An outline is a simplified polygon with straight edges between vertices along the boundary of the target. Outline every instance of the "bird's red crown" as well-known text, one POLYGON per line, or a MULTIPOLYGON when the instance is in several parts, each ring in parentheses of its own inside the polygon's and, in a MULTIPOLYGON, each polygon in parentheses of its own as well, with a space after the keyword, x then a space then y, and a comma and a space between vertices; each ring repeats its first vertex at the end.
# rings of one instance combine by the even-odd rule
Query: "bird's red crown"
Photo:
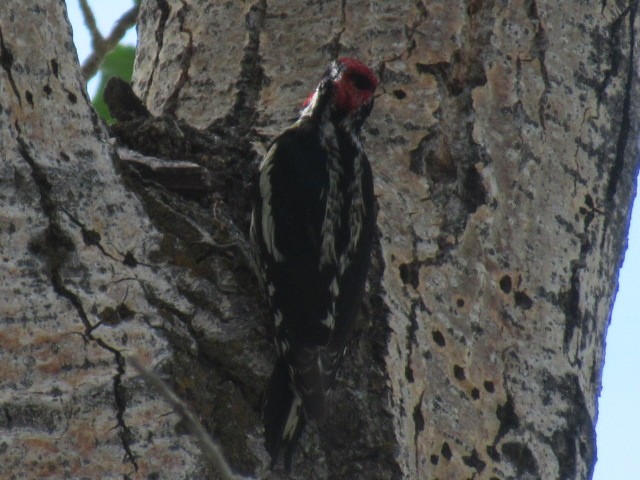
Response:
MULTIPOLYGON (((328 74, 335 87, 335 93, 334 102, 336 110, 345 115, 350 115, 364 105, 370 102, 379 83, 378 79, 372 70, 365 64, 356 59, 348 57, 342 57, 333 62, 328 72, 328 74)), ((303 102, 303 107, 306 107, 314 101, 317 91, 315 91, 303 102)))

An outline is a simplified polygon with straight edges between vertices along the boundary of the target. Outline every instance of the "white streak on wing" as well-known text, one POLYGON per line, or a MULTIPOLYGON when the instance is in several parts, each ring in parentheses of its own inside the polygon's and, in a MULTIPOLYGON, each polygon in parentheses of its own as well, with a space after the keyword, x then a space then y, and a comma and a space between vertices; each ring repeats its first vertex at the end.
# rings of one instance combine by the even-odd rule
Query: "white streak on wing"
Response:
POLYGON ((335 318, 332 312, 327 312, 327 317, 323 320, 320 322, 324 325, 331 330, 334 328, 335 324, 335 318))
MULTIPOLYGON (((274 318, 276 330, 280 326, 283 320, 283 316, 280 310, 275 310, 274 314, 274 318)), ((285 342, 283 339, 283 343, 285 342)))
POLYGON ((275 243, 275 226, 271 209, 271 190, 270 171, 273 166, 272 159, 277 146, 273 145, 262 161, 259 168, 260 172, 259 186, 262 199, 262 234, 267 251, 273 258, 277 262, 282 262, 284 259, 283 255, 277 249, 275 243))
POLYGON ((252 258, 254 262, 254 266, 261 288, 265 285, 265 276, 266 266, 262 264, 259 257, 259 253, 257 233, 257 212, 256 208, 254 208, 251 215, 250 238, 252 246, 251 253, 252 251, 252 258))
POLYGON ((280 340, 278 344, 280 352, 279 350, 279 353, 281 355, 286 355, 289 349, 289 344, 287 340, 283 338, 283 339, 280 340))
POLYGON ((302 119, 311 115, 316 106, 318 98, 318 91, 317 88, 306 107, 302 110, 300 114, 300 118, 297 120, 296 124, 300 123, 302 119))
POLYGON ((362 226, 365 213, 364 201, 362 189, 362 184, 363 166, 364 160, 362 155, 357 155, 354 161, 354 180, 350 187, 352 202, 350 208, 350 238, 347 250, 349 252, 354 252, 360 239, 362 226))
POLYGON ((283 438, 289 440, 292 438, 299 421, 300 414, 302 405, 301 399, 298 393, 294 389, 294 397, 284 429, 283 434, 283 438))
POLYGON ((252 209, 251 217, 250 230, 250 237, 255 244, 256 236, 256 230, 255 232, 256 226, 255 227, 256 222, 256 208, 252 209))
POLYGON ((334 277, 332 281, 330 286, 331 292, 334 297, 337 297, 339 293, 339 288, 338 284, 337 277, 334 277))
POLYGON ((321 245, 320 268, 327 265, 336 265, 338 262, 336 252, 335 244, 337 233, 340 228, 340 223, 342 204, 342 198, 338 189, 340 180, 344 173, 338 159, 340 154, 336 139, 337 134, 332 122, 328 121, 324 124, 321 134, 320 141, 328 155, 329 160, 328 165, 329 187, 326 198, 326 204, 324 217, 321 229, 321 234, 322 238, 321 245))
MULTIPOLYGON (((346 250, 341 256, 339 266, 340 274, 343 274, 350 264, 350 260, 351 256, 356 250, 361 237, 364 218, 367 212, 365 210, 362 180, 365 159, 362 154, 358 154, 354 160, 354 180, 349 187, 351 198, 351 202, 349 216, 349 229, 350 233, 349 240, 346 250)), ((352 135, 350 140, 361 149, 360 139, 355 135, 352 135)))

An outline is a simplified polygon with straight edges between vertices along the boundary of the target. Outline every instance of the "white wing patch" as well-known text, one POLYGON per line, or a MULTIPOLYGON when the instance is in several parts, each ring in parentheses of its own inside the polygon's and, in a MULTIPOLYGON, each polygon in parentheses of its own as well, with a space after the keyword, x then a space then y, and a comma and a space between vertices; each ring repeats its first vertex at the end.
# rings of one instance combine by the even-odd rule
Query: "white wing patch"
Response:
POLYGON ((302 401, 298 393, 294 390, 294 397, 284 429, 283 434, 283 438, 289 440, 293 437, 294 434, 299 421, 302 405, 302 401))
POLYGON ((334 298, 338 296, 339 292, 339 288, 338 281, 337 277, 334 277, 332 281, 330 286, 331 292, 334 298))
POLYGON ((331 330, 334 328, 335 324, 335 318, 332 312, 328 312, 327 317, 323 320, 320 322, 324 325, 331 330))
POLYGON ((280 262, 284 261, 284 257, 275 246, 275 227, 271 205, 271 189, 270 172, 273 166, 272 159, 277 146, 273 145, 262 161, 259 168, 260 172, 259 186, 262 199, 262 235, 267 251, 273 258, 276 262, 280 262))
POLYGON ((357 155, 354 161, 354 180, 350 187, 352 202, 350 208, 350 236, 347 251, 351 253, 355 252, 358 243, 360 239, 365 211, 361 180, 363 173, 363 167, 364 161, 361 155, 357 155))
MULTIPOLYGON (((286 355, 289 349, 289 344, 286 338, 281 338, 278 342, 277 346, 279 351, 278 352, 280 356, 286 355)), ((291 376, 294 373, 291 366, 289 366, 291 376)))
POLYGON ((280 310, 275 310, 274 315, 273 313, 275 325, 276 329, 278 329, 281 324, 283 320, 283 316, 280 310))
POLYGON ((324 217, 321 229, 322 240, 321 245, 320 268, 329 265, 336 265, 338 262, 335 245, 337 232, 340 228, 340 214, 342 207, 342 197, 339 191, 339 185, 340 179, 344 174, 343 170, 339 162, 339 157, 340 153, 336 138, 335 128, 332 122, 329 121, 325 123, 321 132, 320 141, 324 149, 328 154, 328 168, 329 186, 326 198, 326 203, 324 217))

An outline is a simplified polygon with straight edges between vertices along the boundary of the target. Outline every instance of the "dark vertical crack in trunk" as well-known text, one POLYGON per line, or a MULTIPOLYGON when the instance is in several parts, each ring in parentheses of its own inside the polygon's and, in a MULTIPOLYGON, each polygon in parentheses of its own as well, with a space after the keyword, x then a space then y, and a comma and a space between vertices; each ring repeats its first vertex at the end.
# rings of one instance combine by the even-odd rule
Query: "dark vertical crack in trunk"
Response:
POLYGON ((262 86, 264 74, 261 64, 260 47, 260 36, 267 10, 267 0, 257 0, 249 9, 245 17, 245 25, 247 32, 247 39, 244 48, 239 79, 236 84, 238 90, 234 104, 226 119, 227 123, 238 129, 238 135, 246 135, 251 127, 255 122, 257 113, 257 104, 262 86))
POLYGON ((154 79, 160 60, 160 53, 162 50, 164 42, 164 32, 166 23, 170 13, 171 9, 166 0, 157 0, 157 6, 160 13, 160 18, 158 22, 158 26, 155 30, 156 48, 156 54, 153 60, 153 66, 146 85, 147 88, 142 93, 142 97, 143 103, 147 104, 147 100, 150 86, 153 85, 154 79))
POLYGON ((11 71, 12 66, 13 62, 13 57, 12 53, 8 50, 4 42, 4 39, 1 28, 0 31, 0 65, 5 71, 7 75, 9 82, 14 93, 17 98, 19 105, 22 106, 21 98, 11 71))
POLYGON ((176 16, 178 20, 179 30, 187 36, 188 40, 187 44, 183 49, 178 57, 180 66, 180 75, 178 80, 173 89, 172 93, 167 99, 164 106, 164 113, 169 115, 175 117, 176 111, 180 103, 180 94, 184 86, 189 80, 189 70, 194 51, 193 40, 193 36, 191 30, 186 25, 186 14, 189 7, 185 1, 182 1, 182 7, 177 11, 176 16))
MULTIPOLYGON (((628 141, 630 126, 631 97, 632 87, 635 75, 634 69, 635 53, 635 32, 634 27, 637 8, 637 2, 635 2, 628 8, 629 30, 630 42, 627 60, 628 63, 625 82, 624 95, 618 135, 616 142, 616 153, 614 161, 609 174, 609 181, 606 191, 606 200, 609 207, 611 209, 620 176, 623 170, 625 159, 625 153, 628 141)), ((621 48, 619 35, 612 34, 615 43, 614 47, 621 48)), ((608 214, 605 219, 609 218, 608 214)))
POLYGON ((138 468, 134 453, 131 448, 131 432, 124 419, 126 408, 126 399, 125 390, 122 384, 122 377, 125 372, 125 363, 123 355, 119 350, 92 334, 95 326, 91 324, 80 298, 74 292, 67 288, 61 275, 61 271, 69 256, 74 251, 75 246, 71 238, 61 225, 58 212, 59 208, 52 197, 52 184, 48 179, 45 171, 34 159, 25 140, 19 135, 16 139, 18 146, 18 150, 21 156, 29 166, 34 181, 39 193, 41 207, 49 222, 40 245, 32 247, 46 259, 53 289, 58 295, 68 300, 74 307, 84 327, 83 339, 88 342, 94 342, 102 348, 114 355, 116 364, 116 373, 113 377, 113 388, 117 422, 120 440, 125 453, 126 460, 131 463, 137 472, 138 468))

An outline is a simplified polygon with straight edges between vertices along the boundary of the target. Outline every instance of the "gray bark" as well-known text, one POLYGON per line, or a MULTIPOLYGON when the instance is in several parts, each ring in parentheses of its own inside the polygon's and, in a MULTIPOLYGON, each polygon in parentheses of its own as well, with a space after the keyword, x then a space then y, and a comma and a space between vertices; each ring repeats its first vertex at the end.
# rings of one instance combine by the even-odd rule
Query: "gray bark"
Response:
POLYGON ((156 370, 200 418, 238 472, 258 478, 285 478, 283 471, 269 472, 260 423, 261 398, 274 357, 266 308, 251 269, 246 241, 251 175, 271 138, 289 123, 333 56, 356 56, 376 68, 383 82, 364 138, 376 179, 379 236, 358 334, 351 346, 334 393, 334 411, 326 424, 307 427, 292 478, 388 478, 589 479, 595 462, 595 425, 606 334, 623 254, 638 167, 637 2, 487 1, 431 2, 142 1, 134 89, 154 117, 134 116, 109 131, 94 113, 87 98, 61 0, 7 1, 0 11, 0 366, 0 465, 7 478, 71 477, 210 478, 197 445, 164 401, 144 384, 124 358, 131 353, 156 370), (121 144, 144 155, 200 167, 206 182, 187 192, 130 165, 121 144))

